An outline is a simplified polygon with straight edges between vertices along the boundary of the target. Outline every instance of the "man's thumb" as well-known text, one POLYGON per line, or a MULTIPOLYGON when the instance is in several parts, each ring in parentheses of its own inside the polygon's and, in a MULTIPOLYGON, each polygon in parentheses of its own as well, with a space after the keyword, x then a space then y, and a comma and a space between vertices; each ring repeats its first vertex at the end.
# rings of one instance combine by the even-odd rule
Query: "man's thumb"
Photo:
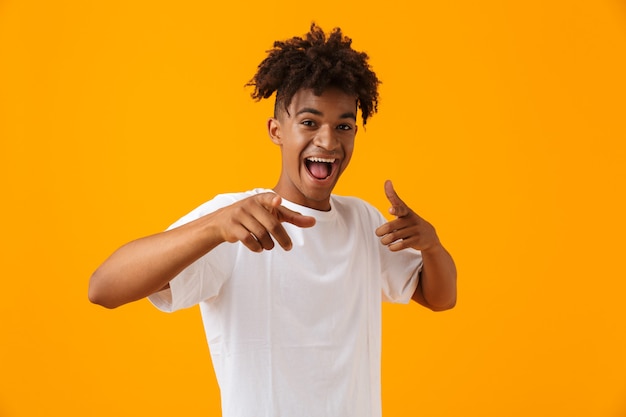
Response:
POLYGON ((384 185, 385 193, 388 200, 391 204, 391 206, 389 210, 390 214, 394 215, 398 217, 402 217, 408 214, 409 210, 405 203, 402 201, 396 192, 391 181, 387 180, 384 185))

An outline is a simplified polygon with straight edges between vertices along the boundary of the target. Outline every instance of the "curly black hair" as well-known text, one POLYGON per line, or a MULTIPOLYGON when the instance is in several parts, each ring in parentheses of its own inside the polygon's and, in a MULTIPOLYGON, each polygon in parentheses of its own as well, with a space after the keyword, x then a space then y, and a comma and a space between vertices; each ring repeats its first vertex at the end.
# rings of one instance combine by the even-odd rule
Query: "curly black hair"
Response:
POLYGON ((251 97, 258 101, 269 97, 276 91, 276 106, 283 104, 286 111, 297 91, 303 88, 310 89, 317 95, 321 95, 326 88, 333 87, 338 88, 348 94, 357 96, 357 105, 361 112, 364 126, 369 117, 378 111, 378 85, 381 83, 367 62, 369 57, 366 53, 353 50, 351 46, 352 40, 343 35, 340 28, 334 28, 327 38, 322 29, 313 22, 305 39, 296 36, 285 41, 276 41, 265 59, 260 63, 256 75, 245 85, 255 87, 251 97))

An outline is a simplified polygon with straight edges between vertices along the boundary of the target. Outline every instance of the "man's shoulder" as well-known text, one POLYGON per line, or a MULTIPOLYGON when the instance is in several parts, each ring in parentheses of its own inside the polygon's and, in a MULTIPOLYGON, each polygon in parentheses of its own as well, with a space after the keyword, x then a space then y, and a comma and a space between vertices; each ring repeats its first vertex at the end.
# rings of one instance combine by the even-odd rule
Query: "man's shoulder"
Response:
POLYGON ((227 206, 236 202, 252 196, 258 194, 266 192, 272 192, 271 190, 262 188, 256 188, 251 190, 240 192, 223 193, 215 195, 212 199, 199 206, 197 210, 210 212, 222 207, 227 206))
POLYGON ((353 196, 333 195, 332 197, 334 206, 340 214, 349 214, 351 215, 356 214, 362 216, 368 215, 367 216, 377 221, 383 216, 378 209, 368 202, 358 197, 353 196))
POLYGON ((336 206, 348 207, 361 208, 371 210, 378 210, 368 202, 359 197, 353 196, 340 195, 332 194, 332 200, 336 206))
POLYGON ((198 206, 190 212, 178 220, 177 222, 169 227, 173 228, 213 212, 222 208, 233 204, 248 197, 265 192, 272 192, 271 190, 262 188, 257 188, 250 190, 241 192, 223 193, 216 195, 208 201, 198 206))
POLYGON ((215 195, 211 200, 205 203, 206 204, 225 202, 225 203, 230 204, 244 199, 252 196, 258 194, 269 192, 273 192, 272 190, 263 188, 256 188, 247 191, 239 192, 223 193, 215 195))

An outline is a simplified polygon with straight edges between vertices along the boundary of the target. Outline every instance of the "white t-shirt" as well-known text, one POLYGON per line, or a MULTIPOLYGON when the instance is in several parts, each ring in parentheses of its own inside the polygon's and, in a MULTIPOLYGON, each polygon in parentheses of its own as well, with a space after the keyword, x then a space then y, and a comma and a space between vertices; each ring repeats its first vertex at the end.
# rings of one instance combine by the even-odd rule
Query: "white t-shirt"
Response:
MULTIPOLYGON (((312 228, 300 228, 287 223, 282 223, 294 244, 289 252, 277 245, 272 251, 252 252, 240 243, 223 243, 188 267, 170 282, 170 288, 150 296, 150 301, 163 311, 171 311, 199 304, 214 368, 221 392, 223 417, 381 417, 380 383, 381 300, 408 303, 417 285, 422 262, 420 252, 411 249, 393 253, 380 243, 374 231, 386 221, 376 209, 360 199, 332 195, 330 211, 324 212, 297 205, 283 199, 283 206, 317 219, 312 228)), ((254 194, 272 190, 256 189, 245 193, 218 195, 171 226, 176 227, 254 194)))

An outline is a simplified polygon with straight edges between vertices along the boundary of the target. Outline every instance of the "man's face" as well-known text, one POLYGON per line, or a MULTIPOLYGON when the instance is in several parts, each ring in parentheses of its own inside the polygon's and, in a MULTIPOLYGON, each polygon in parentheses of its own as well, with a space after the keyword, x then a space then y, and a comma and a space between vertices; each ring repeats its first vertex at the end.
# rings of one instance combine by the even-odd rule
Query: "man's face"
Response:
POLYGON ((321 96, 316 96, 311 89, 301 89, 293 97, 286 113, 280 105, 276 118, 269 119, 268 130, 273 142, 281 147, 282 161, 282 171, 274 191, 291 202, 319 210, 330 210, 329 197, 341 174, 347 166, 352 155, 357 128, 356 123, 356 97, 334 88, 324 90, 321 96))

